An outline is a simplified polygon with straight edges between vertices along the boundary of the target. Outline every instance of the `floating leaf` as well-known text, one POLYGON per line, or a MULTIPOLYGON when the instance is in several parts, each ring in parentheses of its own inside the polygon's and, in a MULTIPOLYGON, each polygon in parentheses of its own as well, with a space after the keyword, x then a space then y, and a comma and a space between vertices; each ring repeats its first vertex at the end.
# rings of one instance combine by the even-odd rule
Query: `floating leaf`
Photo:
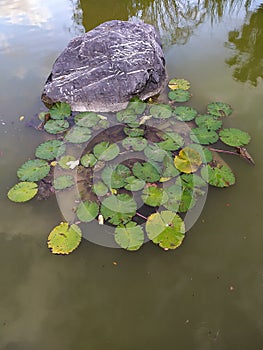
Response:
POLYGON ((220 140, 226 144, 230 146, 239 147, 247 145, 250 142, 251 138, 249 134, 248 133, 238 129, 234 128, 225 128, 227 129, 223 129, 219 132, 220 140))
POLYGON ((83 222, 90 222, 95 219, 98 215, 99 211, 99 207, 97 203, 95 202, 89 201, 86 201, 82 202, 78 205, 76 213, 79 220, 83 222))
POLYGON ((179 170, 176 169, 174 165, 174 159, 167 155, 164 158, 163 162, 163 166, 162 173, 163 178, 170 178, 175 177, 179 175, 179 170))
POLYGON ((159 180, 160 178, 160 174, 156 168, 152 164, 148 163, 142 163, 136 162, 133 166, 132 171, 135 177, 136 176, 138 178, 147 182, 155 182, 159 180))
POLYGON ((179 89, 177 90, 173 90, 168 93, 168 95, 169 99, 174 101, 177 102, 187 102, 190 98, 191 97, 190 92, 179 89))
POLYGON ((164 119, 169 118, 172 116, 172 110, 170 106, 165 104, 155 104, 150 108, 150 112, 153 117, 156 118, 164 119))
POLYGON ((142 195, 142 199, 144 203, 150 206, 156 207, 160 206, 163 203, 164 199, 164 193, 163 189, 152 185, 153 186, 149 186, 144 189, 142 195))
POLYGON ((110 223, 114 225, 118 225, 122 223, 125 224, 136 214, 137 205, 136 204, 132 197, 127 194, 119 194, 117 195, 113 195, 109 197, 106 198, 102 203, 101 209, 101 213, 105 219, 108 219, 110 223))
POLYGON ((193 128, 190 132, 190 137, 194 142, 198 142, 201 144, 207 145, 210 144, 217 142, 219 137, 217 133, 213 130, 209 130, 205 128, 197 127, 199 128, 193 128))
POLYGON ((88 127, 75 126, 66 134, 65 139, 65 140, 71 143, 77 144, 82 143, 88 141, 91 137, 91 129, 87 128, 88 127))
POLYGON ((124 130, 125 134, 130 137, 140 137, 144 135, 144 129, 139 128, 135 128, 125 127, 124 130))
POLYGON ((108 161, 113 159, 117 157, 119 153, 119 148, 117 144, 110 144, 109 142, 103 141, 95 146, 93 150, 95 156, 98 160, 103 161, 108 161))
POLYGON ((14 202, 25 202, 30 200, 36 195, 38 191, 38 187, 36 183, 32 182, 20 182, 14 186, 9 190, 7 195, 10 200, 14 202))
POLYGON ((138 98, 139 97, 135 97, 131 99, 127 107, 127 109, 130 109, 134 111, 136 115, 142 114, 145 110, 147 106, 147 104, 143 101, 138 98))
POLYGON ((59 164, 61 168, 66 169, 70 169, 70 163, 70 162, 75 161, 76 161, 76 158, 73 156, 67 155, 62 157, 61 157, 59 161, 58 160, 58 164, 59 164), (68 162, 69 164, 67 164, 68 162))
POLYGON ((77 114, 74 118, 75 124, 80 127, 86 127, 88 128, 93 127, 98 124, 98 123, 101 119, 100 118, 96 113, 92 112, 84 112, 77 114))
POLYGON ((110 125, 110 122, 107 120, 102 119, 104 120, 100 120, 97 125, 93 127, 94 131, 96 128, 96 130, 99 129, 97 130, 102 129, 108 129, 110 125))
POLYGON ((201 156, 200 156, 199 152, 189 147, 185 147, 179 152, 178 156, 175 157, 174 162, 176 168, 180 171, 185 173, 189 173, 197 171, 202 162, 201 156))
POLYGON ((87 167, 92 167, 96 164, 97 160, 95 156, 91 153, 86 153, 86 154, 82 156, 80 161, 83 166, 89 168, 87 167))
POLYGON ((137 178, 133 176, 130 176, 125 179, 126 184, 124 188, 130 191, 138 191, 145 187, 145 181, 143 180, 137 179, 137 178))
POLYGON ((210 185, 218 187, 227 187, 234 184, 235 182, 235 177, 233 173, 227 166, 218 164, 216 167, 212 167, 211 165, 207 165, 201 169, 201 174, 205 181, 209 183, 210 185))
POLYGON ((144 234, 142 228, 134 222, 129 222, 125 225, 122 225, 117 227, 115 231, 115 239, 116 243, 124 249, 131 251, 134 251, 139 249, 142 245, 144 241, 144 234))
POLYGON ((93 188, 93 191, 96 195, 100 197, 101 196, 102 196, 106 195, 108 191, 108 187, 101 181, 99 181, 94 184, 92 190, 93 188))
POLYGON ((190 82, 184 79, 178 79, 174 78, 169 81, 168 86, 171 90, 178 90, 176 89, 183 90, 189 90, 190 86, 190 82))
POLYGON ((55 190, 62 190, 70 187, 74 185, 74 178, 70 175, 63 175, 56 177, 54 180, 53 187, 54 185, 55 190))
POLYGON ((35 160, 30 160, 26 162, 18 169, 17 174, 18 178, 23 181, 38 181, 42 179, 47 176, 50 170, 50 166, 49 165, 45 160, 39 159, 33 159, 35 160))
POLYGON ((51 134, 57 134, 65 132, 69 127, 69 125, 68 121, 59 119, 57 120, 53 120, 51 119, 47 121, 44 126, 45 131, 46 131, 51 134))
POLYGON ((126 137, 122 142, 122 146, 127 150, 142 151, 147 145, 147 141, 145 138, 139 137, 133 138, 135 137, 126 137))
POLYGON ((209 104, 208 103, 207 109, 209 113, 217 117, 224 117, 228 116, 232 113, 232 109, 231 106, 225 103, 219 102, 213 102, 209 104))
POLYGON ((187 122, 192 120, 196 117, 197 113, 197 112, 194 108, 185 106, 180 106, 175 108, 175 113, 176 119, 180 121, 184 121, 187 122))
POLYGON ((223 122, 216 117, 211 115, 200 115, 195 118, 195 122, 199 127, 208 129, 209 130, 213 130, 215 131, 221 128, 223 122))
POLYGON ((53 119, 60 120, 58 119, 63 119, 70 116, 71 112, 71 108, 69 104, 62 102, 56 102, 49 111, 50 117, 53 119))
POLYGON ((176 182, 176 184, 170 186, 164 189, 167 196, 167 200, 163 203, 163 206, 167 209, 176 212, 186 212, 190 209, 196 204, 196 200, 194 194, 194 193, 191 189, 187 188, 182 188, 181 183, 179 186, 176 182))
POLYGON ((116 115, 116 119, 121 123, 127 123, 127 124, 131 123, 136 122, 137 118, 137 116, 136 112, 132 109, 125 109, 127 110, 119 111, 116 115))
POLYGON ((180 246, 185 236, 185 228, 183 220, 176 214, 170 211, 162 211, 150 215, 146 223, 146 231, 148 236, 155 244, 159 244, 160 247, 166 249, 174 249, 180 246))
POLYGON ((213 157, 212 152, 206 148, 206 147, 199 144, 193 143, 195 144, 189 144, 188 147, 192 148, 197 151, 198 151, 201 156, 203 164, 204 163, 208 163, 212 161, 213 157))
POLYGON ((105 184, 110 188, 116 189, 124 187, 126 183, 126 178, 130 176, 131 174, 130 169, 124 165, 123 164, 119 164, 115 169, 112 167, 107 166, 102 172, 101 177, 105 184))
POLYGON ((207 185, 205 181, 199 176, 195 174, 184 174, 180 176, 180 182, 181 186, 188 188, 192 190, 195 188, 204 187, 208 186, 207 185))
POLYGON ((167 153, 166 151, 160 148, 158 144, 151 143, 153 144, 148 144, 146 148, 144 149, 144 153, 147 158, 153 160, 157 162, 162 162, 167 153))
POLYGON ((73 224, 70 227, 68 223, 64 222, 54 228, 50 233, 48 237, 48 248, 51 248, 52 253, 55 254, 68 254, 70 253, 78 247, 80 243, 82 234, 80 229, 77 225, 73 224))
POLYGON ((66 148, 62 141, 56 140, 50 140, 40 144, 36 149, 35 154, 36 157, 47 160, 52 160, 60 156, 65 152, 66 148))
POLYGON ((162 141, 156 144, 162 149, 168 151, 173 151, 177 150, 182 147, 184 143, 184 139, 182 138, 180 134, 176 133, 169 132, 165 133, 163 137, 164 141, 162 141))

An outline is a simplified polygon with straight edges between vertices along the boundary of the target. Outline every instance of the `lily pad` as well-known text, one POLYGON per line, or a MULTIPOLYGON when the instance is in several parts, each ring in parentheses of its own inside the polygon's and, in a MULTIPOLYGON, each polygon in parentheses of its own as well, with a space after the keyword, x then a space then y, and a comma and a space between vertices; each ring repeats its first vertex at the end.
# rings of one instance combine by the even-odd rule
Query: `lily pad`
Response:
POLYGON ((191 96, 189 92, 181 89, 177 89, 179 90, 173 90, 168 93, 168 96, 170 100, 177 102, 185 102, 189 101, 189 100, 191 96))
POLYGON ((197 171, 200 166, 202 163, 201 154, 200 156, 199 152, 189 147, 184 147, 175 158, 174 161, 175 167, 180 171, 186 173, 191 173, 197 171))
POLYGON ((174 78, 169 81, 168 86, 171 90, 178 90, 176 89, 183 90, 189 90, 190 86, 190 82, 184 79, 180 79, 174 78))
POLYGON ((113 159, 117 157, 120 151, 118 145, 116 144, 110 144, 109 142, 105 141, 103 141, 95 146, 93 150, 95 156, 98 160, 103 161, 108 161, 113 159))
POLYGON ((132 171, 135 177, 136 177, 147 182, 157 182, 160 178, 160 174, 158 171, 152 164, 148 163, 142 163, 136 162, 133 166, 132 171))
POLYGON ((163 137, 164 141, 158 142, 157 145, 162 149, 168 151, 173 151, 177 150, 183 146, 184 144, 184 140, 181 135, 177 133, 168 132, 166 133, 165 133, 163 137))
POLYGON ((86 201, 82 202, 78 205, 76 213, 79 220, 83 222, 90 222, 92 221, 98 216, 99 212, 99 207, 97 203, 95 202, 89 201, 86 201))
POLYGON ((218 164, 217 166, 213 167, 210 165, 206 165, 206 166, 202 168, 201 173, 202 176, 206 182, 213 186, 218 187, 227 187, 234 184, 235 182, 235 177, 232 171, 227 166, 218 164))
POLYGON ((125 225, 118 226, 115 231, 115 239, 116 243, 124 249, 131 251, 135 251, 139 249, 143 244, 144 240, 144 234, 142 228, 134 222, 130 221, 132 222, 129 222, 125 225))
POLYGON ((59 176, 54 179, 53 186, 55 189, 56 190, 62 190, 70 187, 74 185, 74 178, 70 175, 62 175, 60 176, 59 176))
POLYGON ((80 229, 77 225, 73 224, 74 225, 69 226, 69 224, 65 222, 64 222, 54 228, 50 233, 48 237, 48 248, 50 248, 53 254, 68 254, 75 250, 79 245, 81 241, 82 234, 80 229))
POLYGON ((113 195, 105 199, 102 203, 101 209, 101 213, 105 219, 109 221, 111 224, 116 225, 125 224, 130 221, 132 217, 136 214, 137 204, 131 196, 127 194, 119 194, 117 195, 113 195))
POLYGON ((18 178, 23 181, 38 181, 42 179, 47 176, 50 170, 50 166, 45 160, 39 159, 33 159, 35 160, 30 160, 26 162, 18 169, 17 174, 18 178))
POLYGON ((187 122, 192 120, 196 117, 197 113, 197 112, 194 108, 185 106, 180 106, 175 108, 175 113, 176 119, 180 121, 184 121, 187 122))
POLYGON ((50 140, 40 144, 36 149, 35 154, 36 157, 46 160, 52 160, 60 156, 65 152, 66 148, 62 141, 56 140, 50 140))
POLYGON ((208 163, 212 161, 213 157, 212 152, 206 148, 206 147, 196 143, 192 143, 194 144, 189 144, 188 147, 192 148, 197 151, 198 151, 201 156, 203 164, 204 163, 208 163))
POLYGON ((160 148, 158 144, 151 143, 153 144, 148 144, 146 148, 144 149, 144 153, 147 158, 157 162, 162 162, 167 153, 166 151, 160 148))
POLYGON ((69 124, 68 121, 60 119, 56 120, 53 120, 51 119, 47 121, 44 126, 45 131, 51 134, 58 134, 63 133, 69 128, 69 124))
POLYGON ((36 195, 38 191, 38 187, 36 183, 32 182, 20 182, 14 186, 9 190, 7 195, 10 200, 14 202, 25 202, 30 200, 36 195))
POLYGON ((220 120, 216 117, 211 115, 200 115, 195 118, 195 121, 196 125, 202 128, 205 128, 209 130, 213 130, 215 131, 221 128, 222 126, 222 120, 220 120))
POLYGON ((213 130, 209 130, 205 128, 197 127, 199 128, 193 128, 190 132, 190 137, 194 142, 198 142, 201 144, 205 145, 212 144, 218 141, 219 137, 217 133, 213 130))
POLYGON ((149 238, 156 244, 158 244, 161 248, 168 249, 175 249, 180 246, 185 236, 185 226, 183 220, 176 214, 171 211, 162 211, 150 215, 146 223, 146 231, 149 238))
POLYGON ((98 124, 98 123, 101 119, 100 118, 96 113, 92 112, 84 112, 77 114, 74 118, 75 124, 80 127, 86 127, 88 128, 93 127, 98 124))
POLYGON ((195 174, 182 174, 180 177, 180 183, 182 187, 188 188, 192 190, 195 188, 206 187, 207 185, 205 181, 199 176, 195 174))
POLYGON ((81 157, 80 161, 83 166, 89 168, 87 167, 92 167, 96 164, 97 160, 95 156, 91 153, 87 153, 85 154, 81 157))
POLYGON ((225 117, 231 115, 232 111, 233 111, 230 105, 225 103, 219 102, 213 102, 209 104, 208 103, 207 109, 209 113, 217 117, 225 117))
POLYGON ((133 191, 138 191, 145 187, 145 181, 139 179, 134 176, 130 176, 125 179, 126 185, 124 186, 126 190, 133 191))
POLYGON ((124 187, 126 183, 126 178, 130 176, 131 174, 130 169, 124 165, 123 164, 119 164, 115 169, 112 167, 108 166, 104 168, 101 175, 102 179, 106 185, 110 188, 116 189, 124 187))
POLYGON ((91 137, 91 129, 87 128, 88 127, 75 126, 66 134, 65 139, 65 140, 71 143, 77 144, 87 142, 91 137))
POLYGON ((76 161, 76 158, 74 156, 68 155, 64 155, 66 156, 62 156, 58 162, 59 166, 64 169, 70 169, 70 164, 66 164, 73 161, 76 161))
POLYGON ((175 168, 174 163, 174 162, 173 158, 167 155, 166 155, 163 160, 163 164, 162 175, 163 178, 172 178, 177 176, 180 174, 179 170, 175 168))
POLYGON ((140 151, 144 150, 144 149, 147 145, 147 141, 145 138, 139 137, 133 138, 135 137, 126 137, 122 142, 122 146, 127 150, 140 151))
POLYGON ((124 129, 124 133, 128 136, 131 137, 142 137, 144 134, 144 129, 139 128, 125 127, 124 129))
POLYGON ((92 190, 93 188, 93 191, 98 197, 106 195, 108 191, 108 187, 101 181, 98 181, 98 182, 94 184, 92 190))
POLYGON ((167 195, 167 200, 162 204, 165 208, 174 212, 180 212, 184 213, 186 212, 193 207, 196 203, 196 199, 194 193, 191 189, 187 188, 183 188, 181 185, 175 184, 165 188, 165 192, 167 195))
POLYGON ((137 118, 137 114, 136 113, 133 109, 128 109, 128 108, 125 110, 117 112, 116 117, 117 121, 121 123, 125 123, 127 124, 131 123, 136 122, 137 118))
POLYGON ((172 110, 170 106, 165 104, 154 104, 150 109, 150 114, 155 118, 166 119, 171 117, 172 115, 172 110))
POLYGON ((163 203, 164 199, 164 193, 163 189, 152 185, 147 187, 143 190, 142 197, 143 202, 148 205, 154 207, 158 207, 163 203))
POLYGON ((71 112, 71 108, 69 104, 62 102, 56 102, 49 111, 50 116, 51 118, 56 120, 63 119, 70 116, 71 112))
POLYGON ((234 128, 225 128, 227 129, 222 129, 219 134, 220 140, 226 144, 230 146, 239 147, 247 145, 250 142, 251 138, 249 134, 248 133, 238 129, 234 128))
POLYGON ((142 114, 145 110, 147 106, 147 104, 143 101, 137 97, 135 97, 131 99, 127 107, 127 109, 130 109, 134 111, 136 115, 142 114))

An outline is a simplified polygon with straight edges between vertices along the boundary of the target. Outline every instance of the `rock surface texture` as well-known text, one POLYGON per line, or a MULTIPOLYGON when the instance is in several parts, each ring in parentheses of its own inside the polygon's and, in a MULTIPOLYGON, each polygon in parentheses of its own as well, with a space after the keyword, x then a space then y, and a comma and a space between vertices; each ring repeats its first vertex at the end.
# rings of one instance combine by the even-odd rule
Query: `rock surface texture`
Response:
POLYGON ((128 102, 132 97, 137 96, 144 100, 160 92, 165 84, 166 76, 165 61, 158 32, 154 27, 141 21, 135 22, 113 20, 102 24, 81 36, 72 39, 66 48, 57 59, 54 64, 51 73, 46 82, 42 95, 42 100, 48 107, 57 101, 69 103, 74 111, 92 111, 99 112, 115 111, 125 108, 128 102))

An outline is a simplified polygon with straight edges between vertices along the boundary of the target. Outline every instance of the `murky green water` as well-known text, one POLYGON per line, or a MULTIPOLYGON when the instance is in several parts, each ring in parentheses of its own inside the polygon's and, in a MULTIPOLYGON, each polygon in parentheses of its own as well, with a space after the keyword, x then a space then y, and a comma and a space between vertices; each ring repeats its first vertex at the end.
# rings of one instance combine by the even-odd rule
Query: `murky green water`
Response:
POLYGON ((259 1, 199 1, 147 0, 143 1, 121 0, 102 1, 38 0, 0 0, 0 65, 1 69, 0 98, 0 217, 0 350, 56 349, 60 350, 143 349, 160 349, 165 347, 190 350, 263 349, 263 283, 262 184, 263 164, 262 160, 263 104, 263 4, 259 1), (40 96, 43 85, 54 60, 72 37, 109 19, 127 19, 133 17, 141 18, 158 26, 163 39, 169 75, 187 78, 191 81, 194 94, 191 104, 201 111, 214 99, 230 103, 236 112, 226 121, 227 125, 247 130, 253 138, 249 147, 257 166, 252 167, 240 159, 228 158, 237 176, 237 184, 233 188, 224 190, 211 189, 202 215, 188 234, 183 246, 175 252, 166 253, 148 243, 137 253, 128 253, 119 249, 104 248, 85 241, 75 253, 67 257, 52 256, 45 245, 48 232, 62 219, 55 198, 42 202, 32 201, 21 206, 6 200, 6 192, 16 181, 16 169, 31 156, 42 136, 35 130, 25 127, 25 122, 42 108, 40 96), (20 114, 25 116, 24 122, 19 121, 20 114))

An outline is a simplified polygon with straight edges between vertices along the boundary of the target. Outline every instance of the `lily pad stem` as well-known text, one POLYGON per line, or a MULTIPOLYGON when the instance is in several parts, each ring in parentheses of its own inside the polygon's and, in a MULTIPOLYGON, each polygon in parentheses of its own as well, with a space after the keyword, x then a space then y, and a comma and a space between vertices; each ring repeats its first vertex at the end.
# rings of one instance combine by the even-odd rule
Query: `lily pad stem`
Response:
POLYGON ((136 212, 136 215, 142 218, 147 221, 148 219, 148 218, 138 212, 136 212))

